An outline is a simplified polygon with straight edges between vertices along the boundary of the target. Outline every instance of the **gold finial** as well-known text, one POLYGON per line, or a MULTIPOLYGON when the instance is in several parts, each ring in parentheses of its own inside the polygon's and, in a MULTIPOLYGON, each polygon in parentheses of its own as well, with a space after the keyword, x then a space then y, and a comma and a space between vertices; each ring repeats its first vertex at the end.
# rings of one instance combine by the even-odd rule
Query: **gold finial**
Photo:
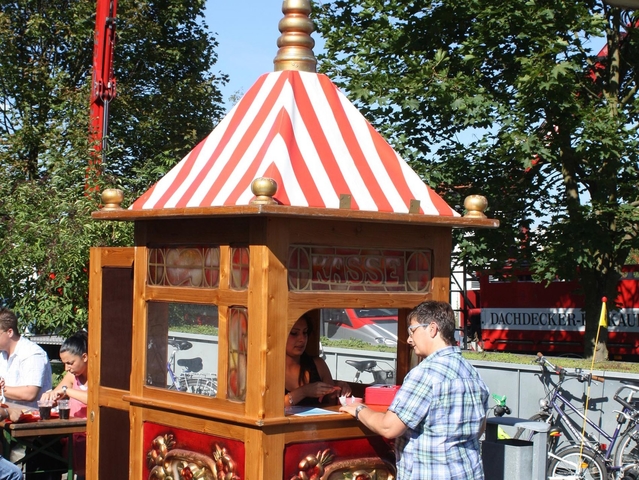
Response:
POLYGON ((101 200, 103 205, 102 210, 110 211, 113 210, 122 210, 121 204, 124 198, 123 190, 118 189, 108 188, 102 191, 101 200))
POLYGON ((317 61, 312 49, 315 43, 310 35, 314 30, 314 26, 309 17, 311 10, 310 0, 284 0, 282 6, 284 17, 279 23, 278 27, 281 33, 277 41, 279 49, 274 60, 274 71, 291 70, 305 71, 315 73, 317 61))
POLYGON ((260 177, 255 179, 254 179, 251 185, 251 190, 255 197, 251 202, 251 204, 256 204, 265 205, 276 204, 277 202, 272 198, 275 194, 277 190, 277 182, 273 179, 265 177, 260 177))
POLYGON ((486 215, 483 213, 487 207, 488 203, 486 197, 479 195, 470 195, 465 198, 464 202, 464 206, 467 212, 463 217, 480 218, 486 218, 486 215))

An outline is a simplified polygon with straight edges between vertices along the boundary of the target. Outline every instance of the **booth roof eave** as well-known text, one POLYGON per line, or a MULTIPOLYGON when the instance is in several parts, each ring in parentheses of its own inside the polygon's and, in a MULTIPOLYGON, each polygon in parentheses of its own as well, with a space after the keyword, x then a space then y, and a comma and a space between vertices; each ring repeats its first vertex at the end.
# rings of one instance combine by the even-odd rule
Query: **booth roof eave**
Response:
POLYGON ((99 220, 135 221, 163 220, 192 218, 263 216, 306 218, 398 224, 412 224, 458 228, 499 228, 499 220, 487 218, 428 215, 409 213, 381 212, 341 209, 305 207, 297 207, 281 205, 276 205, 252 204, 254 205, 235 206, 197 207, 138 210, 115 209, 111 210, 104 209, 92 213, 92 218, 99 220))

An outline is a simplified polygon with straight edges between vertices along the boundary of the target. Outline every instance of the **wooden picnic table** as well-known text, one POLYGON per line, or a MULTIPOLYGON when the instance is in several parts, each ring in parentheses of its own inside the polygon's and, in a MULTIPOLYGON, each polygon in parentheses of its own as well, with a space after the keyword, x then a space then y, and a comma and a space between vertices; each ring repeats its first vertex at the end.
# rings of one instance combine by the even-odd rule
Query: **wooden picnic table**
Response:
POLYGON ((3 430, 2 440, 3 456, 9 460, 12 445, 19 445, 27 447, 26 455, 15 462, 16 465, 25 465, 27 460, 40 453, 61 461, 67 465, 67 478, 73 479, 73 449, 72 434, 86 432, 86 418, 74 418, 68 419, 53 418, 48 420, 42 420, 22 422, 1 421, 0 426, 3 430), (67 457, 63 457, 56 448, 63 437, 68 439, 67 457))

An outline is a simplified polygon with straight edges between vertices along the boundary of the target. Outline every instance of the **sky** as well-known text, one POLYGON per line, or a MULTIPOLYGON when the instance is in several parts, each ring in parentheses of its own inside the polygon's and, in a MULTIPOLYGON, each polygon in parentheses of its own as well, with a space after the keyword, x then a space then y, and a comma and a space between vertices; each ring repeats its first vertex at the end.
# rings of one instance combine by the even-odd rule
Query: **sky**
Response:
MULTIPOLYGON (((224 101, 228 101, 229 96, 238 91, 245 93, 256 81, 260 75, 273 71, 273 60, 278 51, 277 40, 280 35, 278 24, 283 17, 281 10, 283 0, 206 0, 205 19, 210 31, 214 33, 219 45, 216 49, 218 61, 214 68, 215 73, 219 71, 230 75, 230 81, 222 90, 224 101)), ((317 44, 313 51, 318 54, 320 50, 318 33, 311 34, 317 44)))

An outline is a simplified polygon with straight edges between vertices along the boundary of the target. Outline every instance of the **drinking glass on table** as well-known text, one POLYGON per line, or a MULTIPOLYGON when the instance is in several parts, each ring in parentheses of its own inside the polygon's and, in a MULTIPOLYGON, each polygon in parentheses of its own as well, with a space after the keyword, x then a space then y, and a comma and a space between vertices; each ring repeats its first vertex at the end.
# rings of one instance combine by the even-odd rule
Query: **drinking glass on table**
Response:
POLYGON ((38 404, 40 414, 40 418, 41 420, 45 420, 50 419, 52 406, 53 406, 53 402, 50 400, 40 400, 37 402, 38 404))
POLYGON ((61 419, 69 419, 70 415, 70 409, 69 400, 67 399, 58 399, 57 401, 59 417, 61 419))

